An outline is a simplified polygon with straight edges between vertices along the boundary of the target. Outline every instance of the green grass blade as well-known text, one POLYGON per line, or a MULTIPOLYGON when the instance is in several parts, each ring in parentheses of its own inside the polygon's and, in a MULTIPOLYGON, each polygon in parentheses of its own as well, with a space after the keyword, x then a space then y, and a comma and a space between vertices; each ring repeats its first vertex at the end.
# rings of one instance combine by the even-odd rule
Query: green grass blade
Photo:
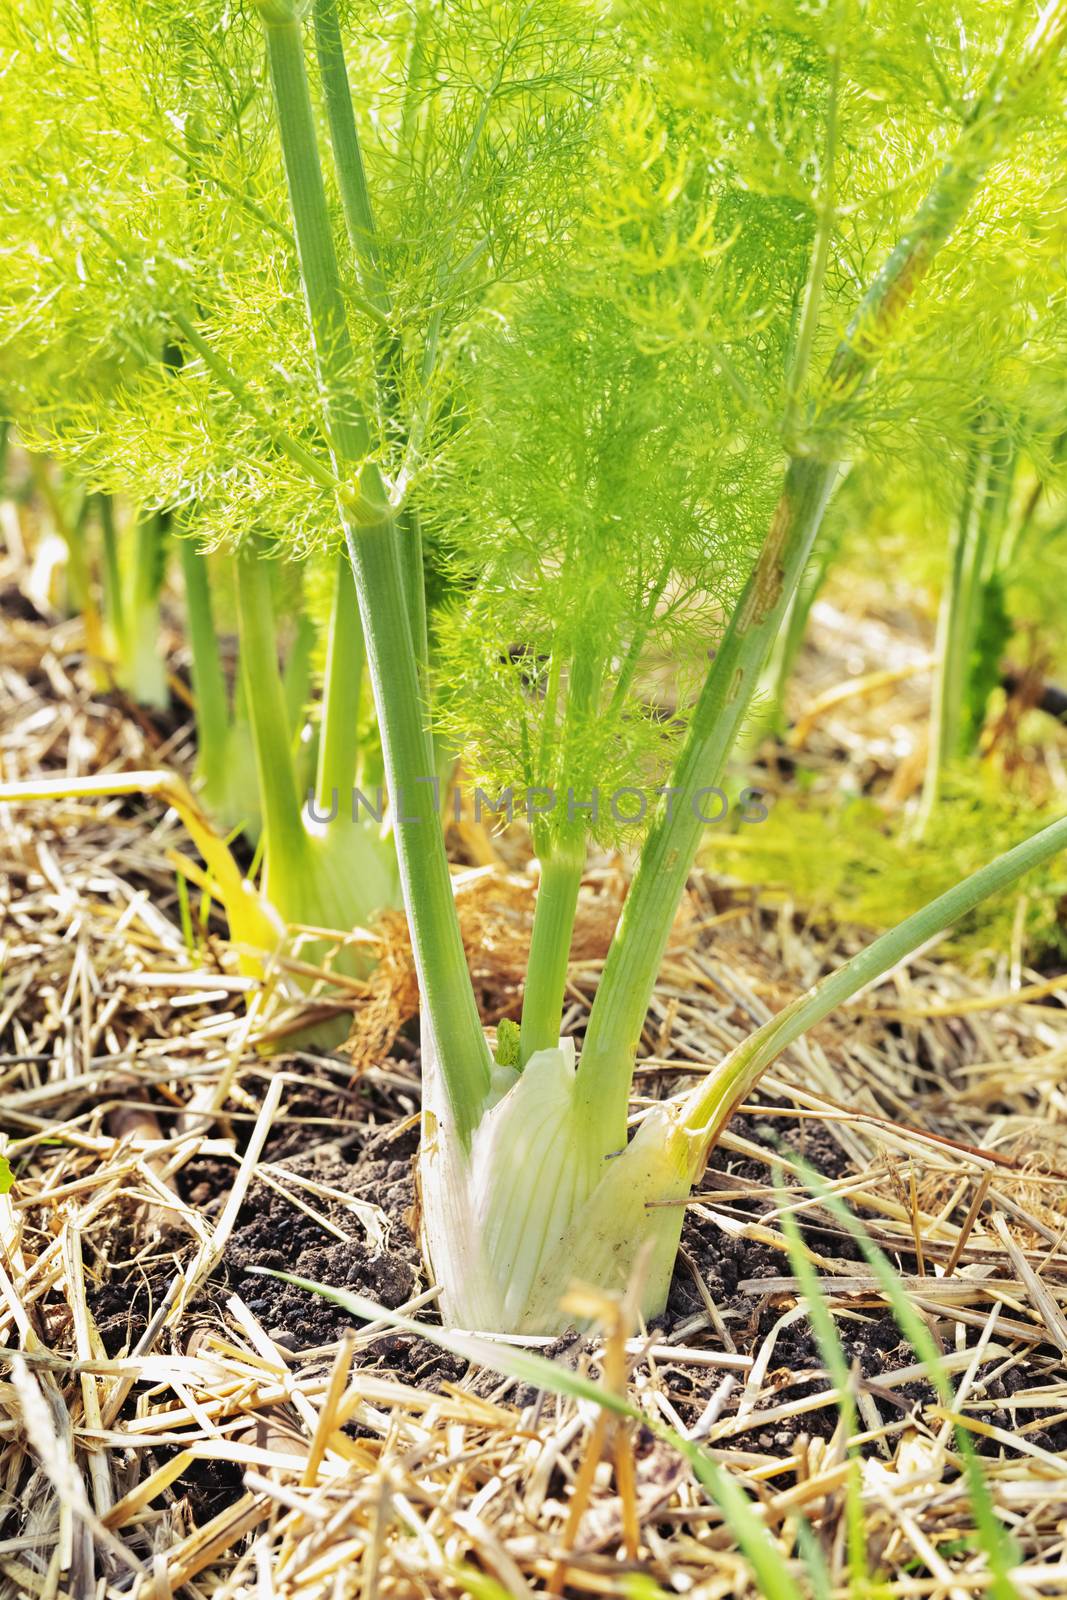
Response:
POLYGON ((782 1208, 780 1218, 794 1274, 798 1280, 816 1341, 832 1382, 840 1395, 839 1410, 848 1452, 852 1458, 846 1488, 846 1509, 849 1561, 853 1582, 864 1589, 869 1582, 859 1468, 853 1441, 858 1430, 851 1369, 818 1275, 811 1262, 784 1185, 782 1169, 776 1165, 774 1171, 775 1190, 782 1208))
POLYGON ((751 1501, 735 1480, 704 1452, 696 1452, 690 1459, 694 1472, 702 1486, 719 1507, 753 1570, 759 1592, 767 1600, 799 1600, 800 1594, 785 1559, 763 1522, 754 1514, 751 1501))
POLYGON ((833 1600, 833 1581, 821 1546, 807 1518, 801 1517, 797 1525, 797 1542, 811 1586, 813 1600, 833 1600))
MULTIPOLYGON (((945 1409, 955 1408, 955 1394, 931 1331, 911 1302, 892 1264, 863 1227, 816 1170, 803 1161, 797 1161, 805 1185, 855 1241, 890 1304, 895 1319, 928 1373, 929 1380, 945 1409)), ((1019 1600, 1019 1595, 1010 1575, 1019 1558, 1014 1542, 997 1515, 981 1462, 967 1430, 958 1424, 953 1428, 975 1519, 977 1537, 991 1569, 992 1581, 988 1592, 997 1600, 1019 1600)))
POLYGON ((471 1600, 514 1600, 513 1594, 494 1578, 466 1562, 447 1563, 447 1569, 460 1587, 463 1593, 471 1595, 471 1600))

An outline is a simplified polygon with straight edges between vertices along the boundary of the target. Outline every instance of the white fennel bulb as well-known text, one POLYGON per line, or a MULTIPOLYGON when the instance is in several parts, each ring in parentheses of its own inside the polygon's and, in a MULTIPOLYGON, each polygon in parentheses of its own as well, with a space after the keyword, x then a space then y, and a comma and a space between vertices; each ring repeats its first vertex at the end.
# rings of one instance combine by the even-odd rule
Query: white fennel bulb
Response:
POLYGON ((691 1185, 691 1139, 670 1107, 655 1107, 626 1148, 599 1165, 582 1134, 575 1104, 575 1057, 573 1041, 561 1039, 559 1047, 536 1052, 521 1071, 495 1066, 491 1091, 466 1151, 450 1110, 432 1042, 423 1049, 424 1112, 420 1168, 423 1245, 434 1278, 441 1287, 441 1313, 447 1325, 492 1332, 549 1334, 567 1323, 559 1303, 574 1282, 609 1291, 625 1288, 645 1240, 652 1240, 644 1300, 646 1314, 662 1309, 678 1244, 684 1201, 691 1185))

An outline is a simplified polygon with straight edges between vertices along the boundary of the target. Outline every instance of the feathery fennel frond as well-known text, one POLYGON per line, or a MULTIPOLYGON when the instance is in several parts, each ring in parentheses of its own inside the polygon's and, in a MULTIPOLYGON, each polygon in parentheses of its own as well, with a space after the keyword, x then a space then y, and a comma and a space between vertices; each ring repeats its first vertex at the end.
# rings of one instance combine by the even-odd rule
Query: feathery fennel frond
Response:
POLYGON ((708 381, 708 363, 699 350, 646 348, 639 329, 616 306, 563 279, 491 320, 469 351, 468 420, 445 458, 432 505, 451 549, 461 596, 439 622, 441 716, 478 781, 490 788, 514 787, 520 810, 525 790, 554 791, 560 804, 537 829, 546 851, 570 832, 610 841, 635 832, 632 820, 666 774, 684 717, 687 692, 743 583, 753 551, 752 530, 770 507, 760 498, 775 447, 737 449, 735 401, 708 381), (602 802, 576 831, 568 814, 567 795, 586 806, 596 790, 602 802), (670 663, 666 683, 649 684, 650 663, 670 663), (625 788, 646 792, 613 808, 609 797, 625 788), (656 695, 676 702, 664 717, 656 695))

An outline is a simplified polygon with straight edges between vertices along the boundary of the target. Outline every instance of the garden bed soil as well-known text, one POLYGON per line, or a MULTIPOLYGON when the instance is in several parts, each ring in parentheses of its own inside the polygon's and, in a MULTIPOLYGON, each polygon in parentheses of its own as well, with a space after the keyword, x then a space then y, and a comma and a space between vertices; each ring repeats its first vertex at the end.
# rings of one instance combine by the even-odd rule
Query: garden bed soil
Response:
MULTIPOLYGON (((500 1578, 500 1551, 536 1590, 554 1570, 588 1426, 572 1405, 472 1368, 416 1335, 384 1331, 367 1338, 343 1309, 257 1271, 291 1272, 396 1309, 427 1289, 412 1228, 419 1083, 408 957, 391 948, 381 1000, 388 1045, 345 1059, 259 1053, 225 975, 233 970, 215 911, 194 951, 184 937, 172 852, 184 844, 172 821, 130 803, 0 815, 0 894, 11 954, 0 974, 0 1092, 18 1161, 16 1199, 0 1203, 0 1239, 26 1348, 45 1352, 28 1370, 94 1494, 104 1472, 112 1505, 187 1449, 193 1455, 119 1533, 136 1551, 155 1551, 176 1590, 197 1574, 204 1594, 232 1583, 254 1529, 268 1560, 284 1560, 291 1530, 322 1529, 317 1494, 341 1520, 317 1550, 376 1547, 384 1582, 452 1594, 457 1584, 423 1572, 424 1546, 403 1517, 380 1522, 378 1483, 403 1481, 411 1508, 435 1506, 463 1558, 500 1578), (391 1400, 356 1408, 343 1430, 360 1462, 348 1488, 319 1460, 308 1485, 301 1477, 340 1340, 355 1330, 354 1379, 389 1380, 391 1400), (201 1275, 194 1264, 221 1216, 274 1073, 285 1073, 284 1095, 220 1259, 201 1275), (122 1400, 103 1430, 85 1427, 92 1391, 122 1400), (352 1203, 376 1206, 385 1239, 372 1245, 352 1203), (158 1316, 181 1281, 192 1285, 179 1316, 158 1316), (476 1497, 480 1521, 453 1525, 452 1513, 476 1497), (175 1190, 173 1205, 160 1205, 159 1173, 175 1190), (536 1461, 549 1449, 557 1464, 540 1479, 536 1461), (85 1363, 92 1350, 123 1365, 85 1363)), ((850 1195, 900 1272, 954 1368, 998 1511, 1019 1530, 1024 1564, 1059 1559, 1067 1383, 1056 1335, 1067 1298, 1067 1152, 1057 1063, 1067 1051, 1062 989, 1027 1005, 992 1000, 1009 986, 1003 964, 969 975, 927 954, 778 1062, 729 1126, 688 1215, 667 1310, 649 1332, 658 1353, 635 1359, 630 1389, 639 1404, 685 1430, 697 1424, 783 1538, 800 1503, 825 1548, 836 1550, 844 1509, 837 1413, 780 1235, 771 1162, 799 1154, 850 1195)), ((860 1270, 854 1246, 825 1211, 799 1212, 862 1403, 872 1559, 907 1586, 918 1572, 909 1530, 918 1524, 967 1587, 976 1533, 930 1385, 892 1379, 916 1360, 877 1289, 844 1287, 860 1270)), ((673 1092, 863 939, 698 871, 650 1013, 636 1089, 644 1102, 673 1092)), ((10 778, 184 759, 191 751, 180 709, 150 724, 92 688, 73 632, 12 605, 0 755, 10 778)), ((648 1531, 641 1568, 660 1584, 704 1581, 713 1562, 722 1594, 737 1589, 736 1554, 685 1466, 645 1429, 636 1448, 648 1531)), ((487 1024, 515 1013, 531 896, 520 847, 505 840, 496 862, 457 878, 457 897, 487 1024)), ((0 1421, 20 1512, 3 1534, 26 1538, 40 1578, 66 1512, 7 1381, 0 1383, 0 1421)), ((623 878, 617 861, 593 867, 565 1028, 580 1039, 623 878)), ((580 1592, 618 1592, 619 1502, 610 1472, 601 1478, 572 1557, 580 1592)), ((555 1360, 600 1375, 596 1340, 572 1333, 549 1346, 555 1360)))

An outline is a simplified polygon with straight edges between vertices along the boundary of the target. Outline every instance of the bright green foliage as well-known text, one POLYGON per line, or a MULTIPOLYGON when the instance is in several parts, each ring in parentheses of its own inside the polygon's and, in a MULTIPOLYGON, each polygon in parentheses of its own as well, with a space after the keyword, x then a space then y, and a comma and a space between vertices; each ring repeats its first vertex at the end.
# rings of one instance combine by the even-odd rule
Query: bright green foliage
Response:
POLYGON ((470 422, 451 451, 438 485, 442 537, 449 537, 448 515, 459 506, 464 514, 450 526, 461 594, 439 624, 443 714, 475 778, 488 788, 513 786, 517 811, 529 797, 539 855, 551 855, 577 833, 609 842, 644 829, 625 820, 646 811, 675 751, 685 716, 659 710, 648 666, 661 661, 668 670, 660 694, 688 700, 707 667, 708 648, 741 588, 754 554, 755 533, 772 511, 774 444, 742 462, 734 397, 713 384, 706 356, 696 347, 645 348, 639 329, 610 301, 555 279, 530 305, 517 308, 504 334, 495 322, 471 349, 470 422), (549 790, 560 803, 537 818, 549 790), (608 796, 625 788, 636 790, 611 807, 608 796), (602 799, 596 813, 586 807, 596 790, 602 799))
MULTIPOLYGON (((942 891, 1008 845, 1026 827, 1053 820, 1056 812, 1011 795, 994 775, 969 777, 958 769, 950 774, 921 839, 915 838, 874 801, 853 797, 829 804, 816 797, 785 795, 770 807, 768 820, 737 839, 722 839, 707 850, 704 860, 712 868, 777 891, 784 888, 816 919, 886 928, 919 908, 929 893, 942 891)), ((1055 859, 1029 879, 1025 887, 1024 949, 1029 963, 1060 959, 1067 951, 1059 908, 1067 891, 1067 867, 1055 859)), ((980 907, 954 930, 942 948, 957 958, 1010 949, 1019 909, 1015 897, 1005 897, 980 907)))
MULTIPOLYGON (((912 476, 936 478, 944 489, 965 460, 974 423, 991 410, 1003 418, 1015 448, 1045 454, 1053 412, 1040 396, 1063 395, 1063 149, 1041 131, 1056 94, 1053 74, 1038 88, 1032 78, 1011 107, 1011 158, 992 161, 967 214, 939 250, 936 270, 918 287, 890 341, 875 328, 867 341, 878 361, 878 382, 867 394, 803 382, 823 372, 837 335, 879 258, 889 253, 952 143, 973 117, 977 94, 995 67, 1009 25, 1017 45, 1031 20, 1007 7, 914 8, 832 1, 824 6, 756 5, 724 14, 699 5, 630 8, 650 41, 661 31, 674 39, 696 81, 688 81, 672 56, 659 75, 659 93, 675 107, 676 123, 728 184, 717 213, 737 220, 736 274, 768 321, 739 343, 739 318, 727 319, 727 336, 711 328, 725 379, 803 451, 841 450, 875 464, 879 480, 905 458, 912 476), (805 234, 813 240, 808 280, 784 270, 783 239, 791 234, 798 252, 805 234), (785 359, 772 331, 784 329, 789 349, 785 359), (806 416, 793 403, 807 394, 806 416)), ((777 654, 776 676, 767 685, 778 699, 821 574, 814 567, 777 654)), ((1004 111, 984 119, 990 143, 1007 131, 1004 111)), ((664 298, 692 327, 689 301, 664 298)), ((1010 81, 1011 42, 1004 49, 1004 76, 1010 81)))
MULTIPOLYGON (((299 556, 331 545, 337 418, 324 428, 317 361, 338 353, 307 342, 303 294, 257 18, 212 7, 72 2, 4 8, 7 60, 4 141, 7 296, 0 332, 13 409, 92 485, 174 513, 183 541, 299 556)), ((455 361, 471 317, 487 296, 551 256, 568 230, 582 129, 600 83, 585 7, 563 0, 524 9, 481 5, 428 6, 419 1, 386 17, 340 14, 359 100, 374 216, 355 215, 341 173, 330 203, 355 248, 342 250, 342 290, 349 319, 342 411, 363 413, 362 459, 406 488, 405 559, 418 571, 417 489, 454 426, 455 361)), ((382 901, 381 852, 368 830, 355 834, 341 821, 315 833, 314 860, 327 853, 329 868, 310 867, 290 766, 266 719, 253 717, 272 898, 285 918, 350 926, 382 901)), ((205 798, 222 826, 256 830, 241 683, 227 689, 211 639, 223 607, 183 547, 205 798)), ((325 669, 323 728, 336 682, 347 729, 331 733, 316 782, 317 811, 347 813, 358 768, 353 739, 360 713, 361 642, 354 617, 334 629, 355 657, 325 669)), ((321 8, 319 47, 328 47, 330 8, 321 8)), ((278 648, 261 639, 264 670, 278 648)))
MULTIPOLYGON (((531 1322, 544 1322, 560 1258, 602 1281, 610 1241, 632 1236, 653 1193, 664 1207, 643 1225, 656 1242, 649 1305, 661 1303, 677 1237, 666 1222, 737 1093, 767 1055, 756 1042, 719 1073, 684 1118, 695 1144, 686 1156, 684 1130, 648 1120, 627 1149, 625 1112, 634 1055, 658 963, 701 830, 683 804, 703 784, 716 784, 820 526, 841 460, 889 438, 886 415, 922 376, 925 406, 915 436, 935 426, 944 445, 970 429, 950 373, 937 385, 924 359, 926 330, 953 320, 965 286, 981 283, 981 260, 999 251, 998 231, 971 201, 1006 148, 1050 114, 1048 64, 1064 18, 1047 19, 1025 45, 1013 25, 969 35, 970 102, 957 98, 939 60, 942 42, 930 31, 925 52, 898 49, 904 12, 886 7, 886 36, 836 7, 803 15, 756 5, 723 15, 684 5, 633 11, 638 32, 637 85, 608 108, 606 158, 619 160, 589 211, 589 227, 598 231, 597 282, 642 349, 704 354, 703 383, 730 399, 729 429, 750 482, 766 491, 767 466, 756 444, 773 430, 788 462, 782 495, 755 572, 733 614, 696 706, 671 776, 684 807, 658 810, 596 998, 576 1079, 547 1041, 539 1005, 523 1052, 538 1087, 519 1081, 478 1127, 467 1159, 442 1131, 444 1101, 433 1095, 425 1172, 445 1202, 426 1216, 434 1264, 455 1294, 471 1283, 471 1308, 495 1308, 503 1326, 523 1325, 513 1306, 480 1295, 484 1272, 505 1292, 528 1274, 528 1241, 515 1234, 505 1249, 488 1222, 493 1172, 521 1162, 503 1134, 509 1097, 515 1097, 515 1137, 528 1135, 553 1072, 558 1079, 544 1188, 574 1221, 560 1233, 547 1204, 541 1266, 525 1301, 531 1322), (476 1213, 472 1241, 459 1236, 465 1204, 476 1213), (956 144, 951 155, 930 159, 940 138, 956 144), (948 270, 939 274, 937 252, 948 248, 948 270)), ((545 461, 599 459, 597 433, 585 421, 611 392, 611 370, 570 418, 571 454, 538 441, 545 461)), ((559 719, 554 672, 581 696, 588 676, 538 647, 518 662, 536 661, 551 749, 559 719)), ((545 522, 566 525, 597 520, 600 479, 595 470, 565 483, 565 517, 551 503, 545 522)), ((509 637, 490 633, 480 657, 510 689, 511 729, 526 732, 509 637)), ((570 932, 558 904, 577 884, 549 855, 537 909, 556 935, 570 932)), ((560 993, 559 968, 541 955, 536 922, 529 982, 560 993)), ((570 358, 582 366, 584 328, 573 319, 570 358)), ((987 335, 996 357, 1006 353, 994 307, 987 335)), ((487 604, 471 630, 478 639, 494 615, 487 604)), ((592 632, 600 609, 596 584, 586 624, 592 632)), ((891 418, 894 437, 910 440, 899 411, 891 418)), ((520 497, 506 522, 530 516, 520 497)), ((601 534, 605 571, 612 561, 610 539, 601 534)), ((623 432, 622 473, 634 450, 623 432)), ((589 234, 579 229, 575 254, 589 247, 589 234)))
MULTIPOLYGON (((843 456, 908 457, 927 471, 933 450, 966 452, 978 398, 1018 406, 1061 334, 1059 309, 1038 304, 1061 269, 1047 217, 1060 203, 1060 149, 1041 130, 1055 103, 1053 82, 1031 74, 1025 92, 975 118, 976 94, 1022 50, 1021 21, 1010 14, 916 19, 907 6, 859 7, 837 1, 807 8, 758 4, 721 12, 697 3, 617 8, 632 75, 608 102, 591 165, 590 195, 567 262, 472 345, 471 422, 451 454, 442 504, 471 596, 452 610, 445 633, 449 717, 486 790, 557 790, 557 810, 535 827, 554 939, 570 932, 555 903, 577 883, 559 884, 587 832, 605 841, 640 833, 641 798, 570 821, 562 796, 666 783, 685 725, 695 666, 702 674, 774 508, 782 460, 833 462, 843 456), (877 266, 891 254, 935 179, 935 200, 906 282, 869 313, 851 354, 829 384, 823 374, 877 266), (666 698, 681 709, 665 724, 654 716, 663 659, 671 662, 666 698), (937 179, 947 148, 959 138, 963 155, 937 179), (1015 280, 1010 294, 1002 272, 1006 236, 1015 280), (990 167, 971 209, 965 202, 990 167)), ((535 1048, 552 1042, 544 1025, 530 1033, 535 1048)))
POLYGON ((978 749, 994 691, 1001 682, 1006 661, 1024 660, 1039 651, 1055 673, 1064 663, 1060 606, 1064 548, 1062 404, 1050 404, 1042 389, 1067 348, 1054 314, 1041 319, 1060 347, 1050 352, 1021 336, 1011 364, 1033 381, 1027 384, 1030 412, 996 418, 985 413, 981 391, 959 413, 973 418, 970 442, 960 457, 946 459, 939 442, 916 437, 892 456, 872 453, 853 471, 830 512, 788 627, 772 662, 773 721, 779 733, 785 726, 785 692, 812 606, 834 566, 881 578, 889 565, 903 579, 942 589, 937 688, 931 710, 936 760, 927 783, 939 787, 943 768, 978 749))
MULTIPOLYGON (((257 20, 204 3, 136 6, 126 0, 69 0, 61 5, 5 7, 8 62, 3 145, 7 293, 5 380, 10 366, 14 412, 39 421, 101 486, 195 510, 197 534, 207 545, 272 532, 297 554, 322 545, 331 500, 276 443, 280 431, 328 465, 269 94, 257 20), (199 351, 181 327, 186 318, 208 344, 199 351), (161 360, 173 345, 181 364, 161 360)), ((521 273, 567 225, 565 174, 576 158, 575 131, 596 78, 582 7, 554 0, 534 8, 412 4, 344 20, 372 190, 392 304, 388 335, 351 261, 344 278, 358 362, 349 382, 370 395, 376 354, 387 348, 390 405, 373 414, 374 453, 390 476, 419 474, 449 401, 453 337, 489 286, 521 273)))

